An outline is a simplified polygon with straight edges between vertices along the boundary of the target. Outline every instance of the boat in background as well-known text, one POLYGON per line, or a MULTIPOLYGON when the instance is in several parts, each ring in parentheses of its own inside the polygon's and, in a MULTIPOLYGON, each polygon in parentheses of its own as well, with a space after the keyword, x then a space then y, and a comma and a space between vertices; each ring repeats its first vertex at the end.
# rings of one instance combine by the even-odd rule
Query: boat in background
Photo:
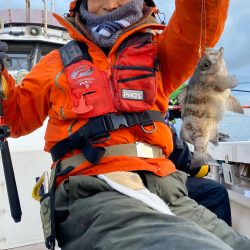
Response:
POLYGON ((5 10, 0 10, 0 40, 4 41, 8 43, 8 48, 7 67, 13 75, 20 70, 30 70, 44 55, 53 50, 58 48, 68 42, 70 38, 66 29, 59 24, 54 18, 51 12, 48 12, 46 9, 42 10, 36 9, 7 9, 5 10))
MULTIPOLYGON (((43 139, 46 127, 44 126, 29 135, 16 139, 8 139, 22 210, 22 219, 20 223, 15 223, 11 217, 8 200, 3 169, 0 165, 0 249, 40 250, 45 249, 41 223, 40 218, 40 204, 32 198, 32 190, 37 178, 45 171, 49 171, 52 161, 49 154, 43 151, 43 139)), ((26 1, 26 9, 10 9, 0 10, 0 40, 7 42, 9 47, 6 66, 18 83, 27 70, 28 72, 41 58, 52 50, 58 48, 68 42, 70 39, 66 30, 54 20, 51 12, 47 11, 46 5, 46 1, 42 0, 45 4, 43 10, 32 10, 29 6, 29 1, 26 1)), ((223 184, 228 188, 232 207, 233 227, 238 231, 250 238, 250 226, 249 228, 250 214, 250 137, 248 141, 227 142, 220 142, 218 147, 209 144, 209 151, 212 156, 221 163, 221 167, 211 167, 212 170, 208 177, 216 180, 223 184)))

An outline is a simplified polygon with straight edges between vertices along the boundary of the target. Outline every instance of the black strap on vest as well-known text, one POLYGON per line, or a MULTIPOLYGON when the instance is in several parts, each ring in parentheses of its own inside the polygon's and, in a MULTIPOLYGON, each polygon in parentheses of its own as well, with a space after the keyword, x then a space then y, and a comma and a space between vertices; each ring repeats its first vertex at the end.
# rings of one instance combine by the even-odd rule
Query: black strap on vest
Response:
POLYGON ((117 115, 113 113, 104 115, 97 117, 90 118, 88 122, 73 134, 59 142, 50 150, 51 155, 54 162, 60 159, 65 156, 65 154, 73 150, 81 150, 86 159, 93 164, 98 164, 105 153, 105 149, 101 147, 94 147, 93 143, 94 144, 106 141, 110 138, 109 132, 114 131, 120 128, 125 127, 132 127, 136 125, 140 125, 142 129, 145 133, 153 133, 156 129, 154 121, 159 122, 165 123, 164 119, 161 112, 157 111, 149 110, 149 111, 133 113, 125 113, 117 115), (149 129, 145 128, 149 126, 149 129))
POLYGON ((88 50, 87 45, 86 45, 83 43, 79 43, 73 40, 63 46, 59 48, 59 50, 61 58, 64 68, 65 68, 72 64, 81 60, 86 60, 92 62, 92 59, 88 53, 88 50))
MULTIPOLYGON (((153 121, 156 121, 166 123, 162 115, 159 111, 144 111, 146 112, 127 113, 117 114, 111 113, 89 119, 88 123, 83 126, 77 131, 65 139, 57 143, 50 151, 54 162, 62 158, 69 152, 73 150, 81 150, 81 151, 86 159, 93 164, 98 164, 105 153, 105 149, 101 147, 94 147, 94 144, 106 141, 111 137, 109 133, 123 127, 131 127, 139 124, 145 133, 150 133, 154 132, 156 128, 153 121), (150 126, 148 130, 145 127, 150 126)), ((65 68, 74 63, 83 60, 92 61, 86 45, 73 40, 68 43, 59 49, 64 68, 65 68)), ((142 41, 146 42, 151 38, 152 34, 148 34, 141 37, 142 41)), ((131 41, 127 41, 128 45, 136 41, 138 44, 138 39, 132 39, 131 41)))

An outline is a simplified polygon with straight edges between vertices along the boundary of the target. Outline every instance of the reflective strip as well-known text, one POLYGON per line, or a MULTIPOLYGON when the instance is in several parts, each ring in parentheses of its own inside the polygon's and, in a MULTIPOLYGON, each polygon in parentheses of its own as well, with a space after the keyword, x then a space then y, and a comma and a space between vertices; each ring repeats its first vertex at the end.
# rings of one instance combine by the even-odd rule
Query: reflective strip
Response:
MULTIPOLYGON (((105 147, 105 152, 104 157, 107 156, 126 156, 130 157, 149 158, 165 158, 165 156, 162 152, 161 148, 157 146, 153 146, 149 144, 140 142, 136 142, 136 143, 125 144, 121 144, 107 147, 105 147)), ((61 161, 60 172, 67 168, 69 166, 77 167, 79 165, 88 160, 84 157, 82 153, 78 154, 61 161)))
POLYGON ((202 165, 200 168, 199 172, 194 176, 200 178, 201 178, 205 176, 209 173, 210 168, 209 165, 202 165))

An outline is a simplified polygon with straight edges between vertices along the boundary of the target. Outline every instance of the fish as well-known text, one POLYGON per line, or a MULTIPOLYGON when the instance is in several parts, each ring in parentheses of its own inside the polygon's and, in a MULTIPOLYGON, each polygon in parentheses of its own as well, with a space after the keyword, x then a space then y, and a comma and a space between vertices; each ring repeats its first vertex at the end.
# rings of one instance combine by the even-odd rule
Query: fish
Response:
POLYGON ((238 81, 235 75, 229 75, 227 69, 224 57, 224 48, 222 47, 218 50, 211 48, 206 48, 203 55, 199 61, 187 85, 180 94, 178 100, 181 107, 181 115, 182 121, 180 133, 181 139, 193 145, 194 147, 193 158, 190 165, 191 169, 199 167, 203 165, 215 166, 219 165, 207 151, 208 143, 210 142, 216 146, 218 146, 219 135, 218 126, 219 122, 223 119, 224 115, 227 110, 233 112, 243 114, 244 112, 240 104, 236 98, 231 95, 231 89, 238 85, 238 81))

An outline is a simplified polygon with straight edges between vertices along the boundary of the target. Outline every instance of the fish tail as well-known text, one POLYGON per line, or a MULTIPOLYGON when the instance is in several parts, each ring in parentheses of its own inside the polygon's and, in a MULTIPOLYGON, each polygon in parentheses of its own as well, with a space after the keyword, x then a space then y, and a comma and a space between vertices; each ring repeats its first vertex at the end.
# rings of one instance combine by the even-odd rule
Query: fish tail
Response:
POLYGON ((214 159, 213 158, 210 154, 206 153, 200 153, 194 152, 193 159, 192 158, 190 168, 192 169, 197 168, 203 165, 214 166, 220 166, 220 164, 214 159))

